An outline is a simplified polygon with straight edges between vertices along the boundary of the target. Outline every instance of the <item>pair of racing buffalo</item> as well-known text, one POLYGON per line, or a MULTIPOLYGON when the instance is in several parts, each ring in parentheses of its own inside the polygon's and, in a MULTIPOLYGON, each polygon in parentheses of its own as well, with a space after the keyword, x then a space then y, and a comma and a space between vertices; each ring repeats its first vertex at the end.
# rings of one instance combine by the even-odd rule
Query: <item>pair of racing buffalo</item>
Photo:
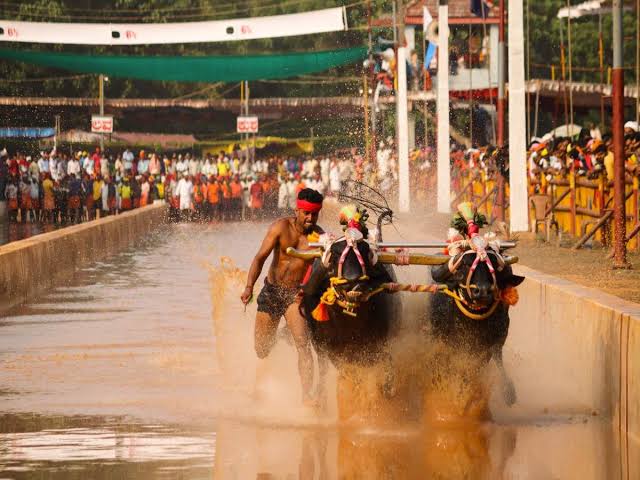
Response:
POLYGON ((318 354, 326 356, 339 371, 350 364, 365 367, 380 365, 389 371, 381 385, 383 394, 392 396, 394 391, 393 362, 389 353, 389 345, 401 319, 399 290, 434 292, 426 317, 430 341, 437 341, 454 351, 475 359, 477 365, 487 365, 493 357, 501 376, 503 397, 508 406, 516 401, 515 389, 502 364, 502 351, 509 329, 509 294, 517 296, 514 288, 525 279, 514 274, 510 265, 518 259, 504 254, 498 243, 488 241, 475 230, 459 238, 453 255, 437 255, 390 253, 376 247, 376 241, 368 241, 366 227, 350 223, 343 236, 325 244, 324 248, 309 252, 291 250, 288 254, 308 259, 315 258, 309 280, 305 285, 301 310, 308 323, 312 340, 318 354), (431 265, 432 286, 398 285, 392 264, 400 265, 415 264, 431 265))

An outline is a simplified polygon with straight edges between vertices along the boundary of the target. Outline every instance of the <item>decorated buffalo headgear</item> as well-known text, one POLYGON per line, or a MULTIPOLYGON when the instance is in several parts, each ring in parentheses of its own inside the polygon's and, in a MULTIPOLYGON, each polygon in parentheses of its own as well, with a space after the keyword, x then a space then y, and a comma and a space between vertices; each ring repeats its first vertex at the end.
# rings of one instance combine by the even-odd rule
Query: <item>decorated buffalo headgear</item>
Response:
POLYGON ((359 230, 365 238, 368 236, 368 230, 366 226, 366 223, 369 217, 367 210, 358 206, 350 204, 343 207, 339 213, 339 221, 344 231, 351 228, 359 230))
POLYGON ((470 238, 475 234, 479 234, 479 229, 487 225, 487 221, 485 216, 477 212, 477 211, 470 202, 465 202, 458 205, 458 209, 451 222, 451 227, 458 231, 462 235, 466 238, 470 238))
POLYGON ((473 255, 473 261, 468 272, 464 283, 459 285, 471 298, 472 277, 479 264, 484 263, 491 276, 494 290, 495 300, 489 311, 481 315, 474 314, 467 307, 475 308, 460 297, 454 297, 459 308, 468 316, 472 318, 483 319, 495 311, 500 301, 512 305, 517 302, 517 291, 509 288, 502 292, 499 291, 496 273, 496 269, 501 272, 507 264, 500 252, 500 247, 493 233, 480 236, 479 229, 487 224, 485 216, 478 213, 471 203, 465 202, 458 205, 457 212, 454 217, 451 224, 459 234, 452 238, 447 251, 451 257, 449 264, 449 269, 452 273, 458 270, 466 255, 473 255), (493 265, 489 253, 495 257, 497 264, 493 265))

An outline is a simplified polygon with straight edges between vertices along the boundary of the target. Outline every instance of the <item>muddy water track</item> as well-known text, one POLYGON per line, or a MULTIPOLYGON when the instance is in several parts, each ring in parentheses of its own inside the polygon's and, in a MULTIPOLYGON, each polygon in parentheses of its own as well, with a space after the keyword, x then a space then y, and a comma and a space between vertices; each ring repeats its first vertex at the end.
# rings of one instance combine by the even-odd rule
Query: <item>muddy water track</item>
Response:
MULTIPOLYGON (((508 408, 492 395, 493 422, 438 428, 422 428, 414 412, 401 413, 390 408, 394 421, 386 423, 373 415, 347 425, 337 425, 336 398, 330 399, 328 412, 321 414, 300 407, 295 352, 284 334, 267 362, 256 362, 252 341, 255 303, 245 312, 238 299, 245 272, 268 224, 264 223, 210 225, 186 224, 163 226, 122 253, 86 267, 66 283, 54 286, 25 304, 4 313, 0 321, 0 477, 9 478, 424 478, 430 475, 440 478, 616 478, 622 468, 608 421, 582 411, 550 415, 543 410, 508 408)), ((404 296, 404 317, 408 324, 421 322, 427 299, 404 296)), ((413 267, 400 272, 400 280, 424 280, 424 271, 413 267)), ((420 341, 413 337, 407 345, 420 341)))

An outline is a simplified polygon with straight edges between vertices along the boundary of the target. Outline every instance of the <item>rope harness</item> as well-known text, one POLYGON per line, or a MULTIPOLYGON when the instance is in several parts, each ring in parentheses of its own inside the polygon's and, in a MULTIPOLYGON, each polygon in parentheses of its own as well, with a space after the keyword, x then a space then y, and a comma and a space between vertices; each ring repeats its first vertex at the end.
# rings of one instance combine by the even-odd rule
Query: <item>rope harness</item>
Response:
POLYGON ((496 310, 502 300, 497 282, 496 271, 489 256, 488 249, 496 256, 498 272, 502 270, 506 264, 500 252, 499 247, 492 246, 487 239, 479 235, 477 229, 471 228, 474 224, 470 221, 470 228, 471 238, 455 242, 449 247, 452 252, 463 250, 452 257, 449 263, 449 269, 450 273, 456 273, 467 255, 476 255, 467 274, 465 284, 459 284, 455 292, 447 288, 442 292, 453 298, 457 307, 465 316, 474 320, 484 320, 490 317, 496 310), (462 292, 466 290, 467 298, 473 298, 472 289, 478 287, 471 283, 474 272, 481 263, 485 264, 491 276, 492 282, 493 302, 485 312, 477 313, 487 308, 486 306, 480 306, 466 299, 462 292))
MULTIPOLYGON (((331 245, 343 241, 347 243, 338 260, 337 275, 329 278, 329 287, 322 295, 319 303, 312 313, 313 318, 319 321, 329 321, 328 306, 338 305, 342 308, 344 314, 355 317, 360 304, 368 301, 374 296, 383 292, 442 293, 453 299, 457 307, 463 315, 473 320, 484 320, 490 317, 502 302, 514 305, 517 300, 517 292, 509 292, 516 297, 513 303, 505 300, 498 287, 496 269, 501 272, 507 264, 500 253, 500 245, 495 245, 486 238, 479 235, 476 229, 470 228, 471 238, 453 242, 449 248, 452 255, 448 267, 451 273, 456 273, 468 255, 475 255, 465 279, 465 283, 460 283, 456 289, 452 290, 445 284, 403 284, 391 282, 382 284, 368 292, 359 291, 358 286, 349 291, 337 288, 350 282, 343 276, 343 267, 349 251, 353 251, 359 263, 362 273, 358 280, 363 281, 369 280, 366 264, 358 247, 358 243, 363 240, 362 232, 354 228, 347 228, 344 236, 337 239, 330 238, 325 242, 322 263, 328 268, 331 255, 331 245), (492 282, 493 301, 490 306, 479 305, 467 299, 473 297, 472 289, 477 288, 472 282, 473 275, 480 264, 485 264, 491 276, 492 282), (495 256, 497 264, 495 268, 488 252, 495 256)), ((407 250, 398 250, 395 265, 409 265, 409 256, 407 250)), ((372 264, 376 264, 377 256, 374 245, 371 250, 372 264)))

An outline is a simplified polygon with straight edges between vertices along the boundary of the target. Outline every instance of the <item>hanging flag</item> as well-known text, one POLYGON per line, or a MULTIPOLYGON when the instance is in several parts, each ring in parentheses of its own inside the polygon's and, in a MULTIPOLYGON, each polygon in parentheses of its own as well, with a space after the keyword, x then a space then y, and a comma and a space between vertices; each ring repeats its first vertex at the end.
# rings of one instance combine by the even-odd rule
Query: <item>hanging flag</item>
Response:
POLYGON ((437 51, 437 42, 435 38, 434 32, 429 29, 434 23, 433 18, 426 4, 423 8, 423 30, 425 37, 427 41, 426 45, 424 63, 424 68, 428 69, 437 51))
POLYGON ((347 30, 346 16, 344 6, 326 9, 292 14, 214 21, 169 23, 148 23, 126 24, 36 22, 29 22, 10 20, 0 20, 0 41, 57 44, 100 45, 139 45, 218 42, 283 37, 347 30))
POLYGON ((471 0, 470 5, 470 11, 475 15, 484 18, 488 17, 490 11, 492 7, 493 9, 494 4, 493 0, 471 0))
POLYGON ((435 57, 437 50, 437 46, 434 42, 429 42, 426 49, 424 63, 424 67, 426 68, 430 68, 431 63, 435 57))
POLYGON ((423 32, 426 32, 429 26, 433 20, 433 18, 429 11, 428 7, 425 5, 423 8, 423 32))

